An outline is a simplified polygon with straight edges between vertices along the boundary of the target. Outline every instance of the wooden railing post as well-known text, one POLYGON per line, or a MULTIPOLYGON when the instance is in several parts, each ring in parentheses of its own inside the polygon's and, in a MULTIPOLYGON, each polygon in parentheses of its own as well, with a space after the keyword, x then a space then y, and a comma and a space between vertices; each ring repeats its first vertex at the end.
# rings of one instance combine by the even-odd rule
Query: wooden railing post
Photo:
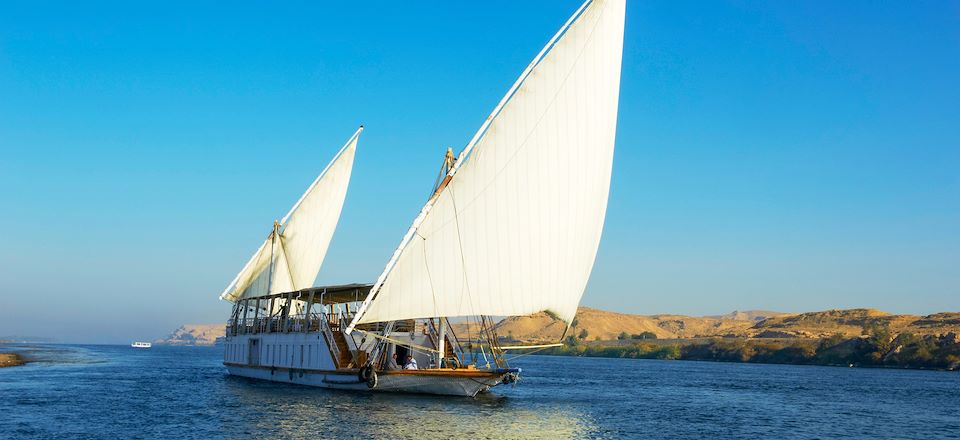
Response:
POLYGON ((311 313, 315 291, 311 290, 308 299, 306 311, 305 316, 306 314, 305 321, 305 326, 304 333, 308 333, 310 328, 311 320, 311 313))
POLYGON ((242 334, 247 334, 246 323, 248 308, 248 303, 249 299, 244 299, 243 302, 242 328, 242 334))
POLYGON ((268 318, 267 321, 268 333, 273 333, 273 327, 274 309, 274 305, 275 297, 271 296, 269 305, 269 309, 267 314, 268 318))

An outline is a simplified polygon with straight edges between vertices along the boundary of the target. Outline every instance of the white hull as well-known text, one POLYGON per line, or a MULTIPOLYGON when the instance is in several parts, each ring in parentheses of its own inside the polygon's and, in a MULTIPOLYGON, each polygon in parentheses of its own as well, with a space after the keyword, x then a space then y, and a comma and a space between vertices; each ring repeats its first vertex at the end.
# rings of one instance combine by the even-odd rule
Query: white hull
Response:
POLYGON ((420 374, 405 372, 401 374, 394 374, 381 372, 378 376, 376 386, 372 388, 365 382, 359 380, 355 371, 332 371, 261 367, 255 367, 233 364, 225 364, 229 373, 233 375, 257 379, 334 389, 358 391, 397 392, 459 396, 472 397, 502 382, 504 375, 469 376, 435 375, 426 370, 420 374))
MULTIPOLYGON (((458 396, 473 396, 503 382, 506 376, 517 370, 433 369, 391 371, 378 371, 376 385, 372 388, 364 381, 359 381, 357 368, 338 368, 324 335, 318 332, 292 333, 268 333, 227 336, 225 340, 224 364, 230 374, 249 378, 335 389, 364 391, 400 392, 458 396)), ((411 339, 409 333, 394 336, 422 344, 426 343, 425 335, 416 335, 418 339, 411 339)), ((418 364, 429 365, 429 357, 415 352, 418 364)))

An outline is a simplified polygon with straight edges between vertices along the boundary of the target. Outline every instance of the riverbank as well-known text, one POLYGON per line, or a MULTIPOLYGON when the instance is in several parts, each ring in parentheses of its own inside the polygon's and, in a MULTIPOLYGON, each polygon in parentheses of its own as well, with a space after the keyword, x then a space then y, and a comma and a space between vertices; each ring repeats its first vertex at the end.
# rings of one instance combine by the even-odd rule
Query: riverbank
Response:
POLYGON ((0 353, 0 368, 20 366, 25 364, 26 362, 23 357, 15 353, 0 353))
POLYGON ((851 338, 840 335, 817 339, 712 338, 628 341, 596 341, 586 342, 569 337, 564 346, 547 350, 541 353, 546 355, 705 361, 809 365, 909 368, 960 371, 960 340, 956 334, 918 336, 906 333, 893 336, 881 329, 877 329, 866 335, 851 338))

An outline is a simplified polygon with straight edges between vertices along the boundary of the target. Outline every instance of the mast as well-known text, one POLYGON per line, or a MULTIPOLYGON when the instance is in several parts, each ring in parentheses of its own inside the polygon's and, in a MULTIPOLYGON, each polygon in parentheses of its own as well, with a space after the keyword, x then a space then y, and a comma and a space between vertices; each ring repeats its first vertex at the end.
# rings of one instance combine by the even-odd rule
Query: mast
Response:
POLYGON ((270 259, 268 277, 267 294, 272 293, 272 284, 274 271, 275 259, 276 261, 275 251, 277 238, 279 234, 280 226, 279 222, 275 220, 273 227, 273 231, 271 234, 271 255, 270 259))
POLYGON ((438 327, 438 359, 436 364, 438 368, 442 368, 443 361, 445 357, 445 345, 446 327, 445 323, 446 321, 444 317, 440 317, 438 327))
MULTIPOLYGON (((446 151, 443 163, 441 167, 441 176, 444 176, 437 185, 434 192, 435 197, 451 180, 449 173, 458 161, 454 155, 452 147, 448 147, 446 151)), ((446 318, 439 315, 438 319, 437 336, 438 340, 437 347, 438 351, 436 357, 436 368, 442 368, 446 352, 446 318)))

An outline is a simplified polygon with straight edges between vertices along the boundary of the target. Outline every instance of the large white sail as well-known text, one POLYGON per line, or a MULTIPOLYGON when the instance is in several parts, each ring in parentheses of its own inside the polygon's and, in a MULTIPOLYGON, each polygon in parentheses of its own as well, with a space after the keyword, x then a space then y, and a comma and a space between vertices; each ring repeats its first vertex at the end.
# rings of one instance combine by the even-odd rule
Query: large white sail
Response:
POLYGON ((362 323, 442 316, 521 315, 547 310, 569 323, 573 318, 593 265, 602 230, 608 196, 615 137, 622 50, 625 0, 595 0, 586 2, 531 63, 470 142, 449 174, 449 183, 430 199, 408 232, 349 327, 362 323))
POLYGON ((220 296, 221 299, 233 301, 240 299, 272 293, 285 292, 312 287, 323 261, 341 213, 352 171, 356 147, 362 126, 353 135, 270 234, 254 255, 220 296))

